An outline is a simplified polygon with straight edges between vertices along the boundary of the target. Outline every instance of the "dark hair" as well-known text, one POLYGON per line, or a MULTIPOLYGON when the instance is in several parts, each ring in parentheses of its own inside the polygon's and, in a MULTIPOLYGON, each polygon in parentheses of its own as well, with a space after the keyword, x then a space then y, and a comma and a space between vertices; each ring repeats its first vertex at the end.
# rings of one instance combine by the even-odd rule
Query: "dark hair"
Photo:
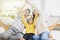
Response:
POLYGON ((33 20, 35 18, 34 11, 32 12, 33 14, 33 20))
POLYGON ((30 9, 25 9, 26 12, 28 10, 30 14, 30 9))

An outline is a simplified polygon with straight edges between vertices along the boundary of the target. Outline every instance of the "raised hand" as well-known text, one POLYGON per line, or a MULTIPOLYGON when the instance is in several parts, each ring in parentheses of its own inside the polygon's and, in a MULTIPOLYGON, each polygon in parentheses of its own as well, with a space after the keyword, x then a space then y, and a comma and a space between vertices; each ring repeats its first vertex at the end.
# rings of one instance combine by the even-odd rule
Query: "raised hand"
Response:
POLYGON ((32 12, 35 12, 33 14, 35 15, 39 13, 40 12, 36 9, 32 12))
POLYGON ((24 4, 21 8, 18 9, 18 14, 23 15, 23 10, 27 3, 26 1, 28 0, 26 0, 24 4))

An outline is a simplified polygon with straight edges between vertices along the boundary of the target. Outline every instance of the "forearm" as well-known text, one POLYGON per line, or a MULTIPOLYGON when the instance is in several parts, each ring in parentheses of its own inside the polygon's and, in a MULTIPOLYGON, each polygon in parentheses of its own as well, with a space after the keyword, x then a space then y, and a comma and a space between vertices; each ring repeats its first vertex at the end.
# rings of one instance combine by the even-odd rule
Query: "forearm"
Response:
POLYGON ((22 21, 24 25, 25 27, 27 23, 23 15, 22 17, 22 21))
POLYGON ((34 18, 34 24, 37 19, 39 15, 37 13, 34 18))
POLYGON ((31 7, 32 5, 32 9, 36 7, 33 5, 27 0, 27 2, 31 7))
POLYGON ((38 16, 38 14, 36 14, 34 19, 36 22, 36 20, 38 16))
POLYGON ((22 14, 23 12, 23 10, 26 4, 26 1, 25 3, 22 7, 18 9, 18 14, 22 14))
POLYGON ((25 1, 25 2, 21 8, 19 9, 24 9, 24 7, 25 7, 27 3, 26 0, 25 1))

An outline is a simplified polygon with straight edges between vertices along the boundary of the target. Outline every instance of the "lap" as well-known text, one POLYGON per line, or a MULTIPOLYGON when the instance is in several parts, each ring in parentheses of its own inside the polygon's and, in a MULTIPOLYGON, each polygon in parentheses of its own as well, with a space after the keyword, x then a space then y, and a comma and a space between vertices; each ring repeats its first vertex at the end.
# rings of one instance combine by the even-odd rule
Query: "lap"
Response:
POLYGON ((25 38, 27 40, 33 40, 33 35, 35 34, 32 34, 28 33, 30 34, 25 34, 23 38, 25 38))

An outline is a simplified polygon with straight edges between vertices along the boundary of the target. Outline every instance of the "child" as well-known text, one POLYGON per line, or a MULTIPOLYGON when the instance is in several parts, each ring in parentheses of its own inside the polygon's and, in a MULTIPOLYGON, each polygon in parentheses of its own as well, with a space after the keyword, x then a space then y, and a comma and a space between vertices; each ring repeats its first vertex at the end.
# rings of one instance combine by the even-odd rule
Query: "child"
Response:
POLYGON ((33 40, 33 36, 35 33, 35 22, 38 16, 37 12, 34 19, 31 17, 26 23, 24 16, 22 16, 22 21, 26 29, 26 31, 23 37, 25 40, 33 40))

